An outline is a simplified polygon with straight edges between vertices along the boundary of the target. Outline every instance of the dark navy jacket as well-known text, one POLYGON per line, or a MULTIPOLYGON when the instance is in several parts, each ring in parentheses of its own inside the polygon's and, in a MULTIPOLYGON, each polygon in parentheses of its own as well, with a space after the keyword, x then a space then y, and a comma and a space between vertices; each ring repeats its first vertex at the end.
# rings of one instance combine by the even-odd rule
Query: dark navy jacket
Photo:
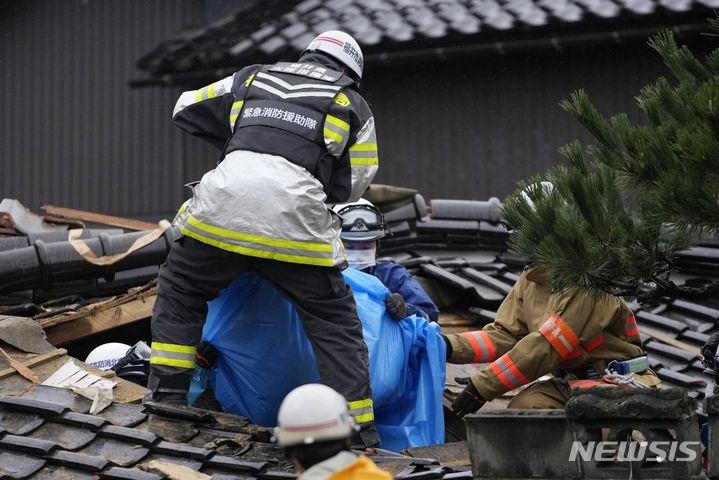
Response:
POLYGON ((413 277, 408 270, 402 266, 392 262, 378 262, 375 266, 363 270, 364 272, 375 276, 384 284, 391 293, 399 293, 403 298, 407 306, 410 315, 415 314, 424 317, 433 322, 438 322, 439 310, 421 286, 413 277))

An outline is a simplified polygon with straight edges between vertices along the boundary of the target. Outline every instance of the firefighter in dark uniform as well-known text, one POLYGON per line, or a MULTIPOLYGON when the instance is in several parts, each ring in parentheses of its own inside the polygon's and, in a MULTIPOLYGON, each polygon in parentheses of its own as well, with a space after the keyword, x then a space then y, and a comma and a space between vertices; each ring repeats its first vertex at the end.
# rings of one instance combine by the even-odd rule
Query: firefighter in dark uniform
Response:
POLYGON ((373 115, 358 90, 363 68, 363 57, 358 43, 347 33, 332 31, 316 36, 297 62, 247 66, 233 75, 198 90, 182 93, 174 110, 173 121, 180 128, 222 149, 221 162, 193 188, 193 197, 182 205, 175 220, 184 235, 176 242, 160 272, 157 298, 152 318, 151 399, 158 401, 184 401, 195 366, 196 352, 207 311, 207 303, 243 272, 256 272, 270 283, 296 307, 315 353, 322 382, 340 392, 348 401, 348 408, 360 429, 361 440, 366 447, 380 443, 374 424, 368 369, 368 355, 352 293, 340 273, 347 263, 340 236, 341 220, 326 205, 358 200, 373 179, 379 166, 373 115))

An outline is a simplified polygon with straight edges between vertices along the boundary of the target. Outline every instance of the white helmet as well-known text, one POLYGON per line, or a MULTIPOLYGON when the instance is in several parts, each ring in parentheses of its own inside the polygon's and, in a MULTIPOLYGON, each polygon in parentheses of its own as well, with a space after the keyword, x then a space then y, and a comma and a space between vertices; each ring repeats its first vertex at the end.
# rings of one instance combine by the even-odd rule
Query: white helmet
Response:
POLYGON ((313 39, 308 46, 305 51, 317 51, 325 53, 339 61, 353 71, 360 80, 362 76, 364 63, 362 51, 360 47, 353 37, 346 33, 336 30, 332 30, 321 33, 313 39))
POLYGON ((101 345, 92 350, 84 362, 102 370, 110 370, 119 360, 123 358, 131 347, 126 344, 113 342, 101 345))
POLYGON ((335 205, 332 210, 342 217, 342 228, 340 236, 343 241, 349 241, 364 242, 377 240, 385 236, 387 227, 384 216, 372 203, 365 199, 361 198, 357 202, 335 205))
POLYGON ((278 425, 274 430, 275 437, 278 445, 282 447, 310 444, 318 442, 349 438, 353 431, 355 423, 348 411, 347 402, 344 397, 328 386, 320 384, 307 384, 296 388, 289 393, 282 402, 278 414, 278 425))

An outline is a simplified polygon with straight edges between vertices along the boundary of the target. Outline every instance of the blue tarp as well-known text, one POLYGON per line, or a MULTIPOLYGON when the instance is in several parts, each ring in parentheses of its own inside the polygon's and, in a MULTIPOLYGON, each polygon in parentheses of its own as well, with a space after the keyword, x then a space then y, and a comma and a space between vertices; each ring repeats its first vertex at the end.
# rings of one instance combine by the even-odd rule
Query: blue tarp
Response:
MULTIPOLYGON (((202 337, 219 350, 219 360, 210 373, 210 380, 218 400, 226 411, 245 416, 255 423, 264 426, 274 426, 280 403, 287 393, 299 385, 319 381, 314 355, 295 310, 271 285, 254 274, 244 274, 212 301, 202 337)), ((439 326, 414 315, 399 321, 393 320, 385 310, 384 301, 389 292, 376 277, 348 268, 344 273, 345 279, 352 288, 356 300, 370 359, 370 373, 376 424, 382 440, 382 447, 396 451, 409 447, 444 443, 444 432, 442 398, 445 382, 445 345, 439 334, 439 326)))

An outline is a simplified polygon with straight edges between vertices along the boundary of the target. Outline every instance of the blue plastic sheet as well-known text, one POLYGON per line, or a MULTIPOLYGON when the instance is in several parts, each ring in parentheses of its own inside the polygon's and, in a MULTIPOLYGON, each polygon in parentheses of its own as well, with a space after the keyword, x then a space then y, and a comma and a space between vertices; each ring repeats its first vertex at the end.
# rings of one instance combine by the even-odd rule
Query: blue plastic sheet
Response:
MULTIPOLYGON (((291 304, 282 298, 270 284, 253 274, 245 274, 237 279, 212 303, 203 332, 203 339, 213 344, 220 351, 219 360, 210 373, 210 381, 217 399, 226 411, 245 416, 258 425, 274 427, 280 403, 287 393, 299 385, 319 381, 314 354, 297 315, 291 304)), ((396 451, 411 447, 444 443, 444 427, 442 399, 445 382, 445 345, 439 334, 439 326, 414 315, 399 321, 393 320, 385 310, 384 301, 389 292, 376 277, 348 268, 344 273, 345 280, 352 287, 369 352, 371 382, 376 424, 382 440, 382 447, 396 451)))

